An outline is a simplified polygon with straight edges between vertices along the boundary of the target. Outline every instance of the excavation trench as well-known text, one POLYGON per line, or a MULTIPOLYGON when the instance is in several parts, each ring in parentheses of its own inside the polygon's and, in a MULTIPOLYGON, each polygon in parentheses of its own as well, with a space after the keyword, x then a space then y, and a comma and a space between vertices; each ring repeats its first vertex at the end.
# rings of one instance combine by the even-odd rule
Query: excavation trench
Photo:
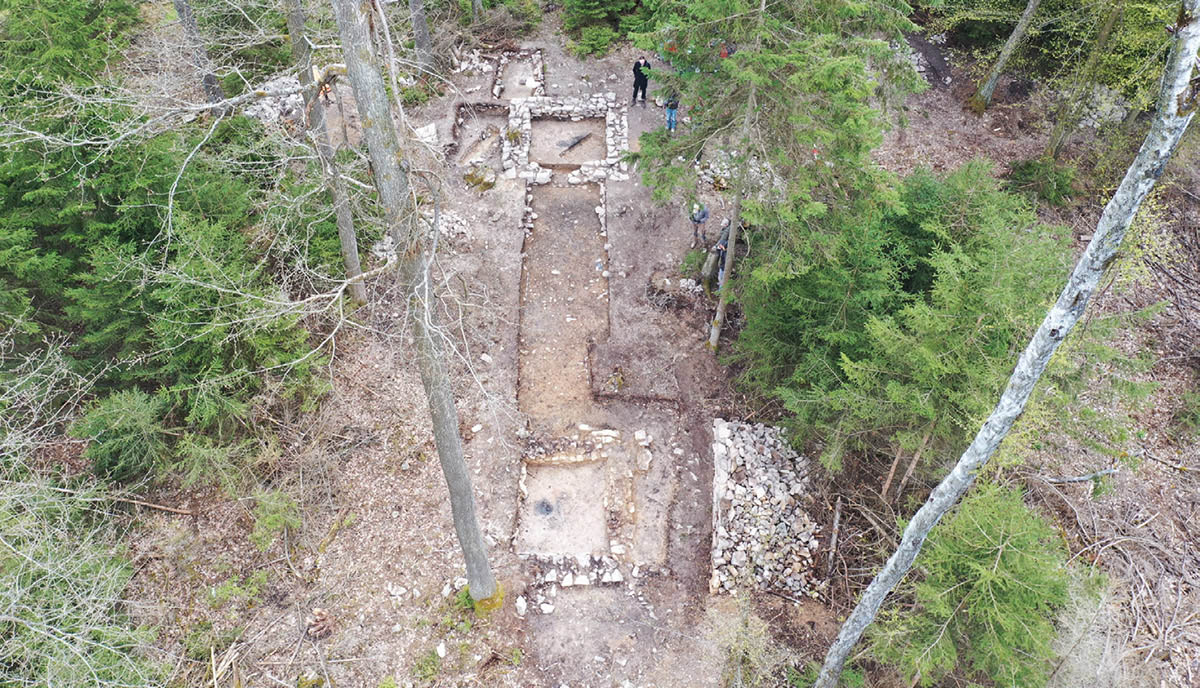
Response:
POLYGON ((521 311, 518 404, 544 434, 567 434, 579 423, 595 423, 599 413, 591 392, 588 344, 598 338, 607 338, 609 324, 606 237, 602 235, 598 212, 602 193, 596 184, 563 186, 560 174, 555 176, 551 184, 531 187, 532 207, 536 217, 525 241, 521 286, 521 311))

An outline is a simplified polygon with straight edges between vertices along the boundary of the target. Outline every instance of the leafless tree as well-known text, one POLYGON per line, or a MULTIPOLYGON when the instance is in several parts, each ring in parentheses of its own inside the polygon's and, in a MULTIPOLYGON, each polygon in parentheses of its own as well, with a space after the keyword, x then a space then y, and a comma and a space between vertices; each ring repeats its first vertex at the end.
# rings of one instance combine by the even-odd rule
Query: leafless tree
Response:
POLYGON ((905 529, 899 546, 864 592, 827 654, 814 688, 834 688, 849 652, 875 617, 884 600, 908 572, 930 530, 951 509, 971 485, 979 471, 991 457, 1025 407, 1036 384, 1056 349, 1082 316, 1107 267, 1113 261, 1131 221, 1163 171, 1200 104, 1199 85, 1189 83, 1200 42, 1200 0, 1183 0, 1174 44, 1161 85, 1157 115, 1138 154, 1099 219, 1093 238, 1077 263, 1062 292, 1022 354, 997 405, 953 469, 935 489, 905 529))
POLYGON ((369 154, 373 165, 373 178, 386 214, 386 222, 401 269, 401 277, 410 297, 409 315, 416 343, 417 362, 430 407, 435 440, 442 468, 450 493, 455 530, 466 560, 467 576, 472 597, 479 601, 497 595, 497 586, 488 561, 486 548, 479 525, 469 474, 464 460, 450 378, 444 362, 443 344, 436 320, 437 308, 432 290, 428 256, 423 249, 409 181, 409 171, 402 163, 399 141, 383 81, 368 39, 367 19, 360 4, 350 0, 332 0, 345 54, 347 73, 355 94, 369 154))
POLYGON ((434 67, 433 58, 433 48, 424 6, 424 0, 409 0, 409 5, 418 67, 423 80, 433 74, 434 67))
MULTIPOLYGON (((330 87, 327 82, 315 83, 312 75, 311 50, 305 29, 305 16, 301 0, 288 0, 287 22, 300 82, 304 88, 305 110, 308 116, 309 130, 314 142, 334 207, 341 251, 348 279, 353 279, 362 273, 353 218, 346 183, 340 175, 327 129, 321 90, 330 87)), ((365 285, 360 281, 351 286, 349 292, 353 301, 361 304, 367 301, 365 285)))
POLYGON ((206 98, 210 104, 217 105, 224 99, 224 93, 214 72, 198 27, 196 19, 189 0, 172 0, 191 51, 193 65, 201 74, 201 82, 206 98))

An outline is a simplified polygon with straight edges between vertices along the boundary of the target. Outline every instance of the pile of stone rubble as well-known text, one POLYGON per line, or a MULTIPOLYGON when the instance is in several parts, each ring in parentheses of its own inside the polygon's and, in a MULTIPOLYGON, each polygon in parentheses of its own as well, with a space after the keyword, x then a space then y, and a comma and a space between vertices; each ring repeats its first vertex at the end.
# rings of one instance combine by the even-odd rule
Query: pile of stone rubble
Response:
POLYGON ((1081 126, 1099 129, 1102 125, 1120 122, 1128 115, 1131 105, 1119 92, 1100 84, 1095 86, 1090 97, 1086 99, 1087 108, 1080 123, 1081 126))
MULTIPOLYGON (((438 217, 438 231, 443 239, 454 241, 470 237, 470 223, 465 219, 453 211, 443 207, 438 217)), ((371 246, 370 251, 377 258, 383 260, 390 260, 395 257, 395 252, 390 235, 386 235, 371 246)), ((433 227, 434 213, 431 207, 426 206, 422 208, 420 213, 429 239, 433 239, 433 227)))
MULTIPOLYGON (((766 163, 754 158, 744 162, 737 160, 738 152, 718 149, 705 154, 701 161, 695 163, 699 178, 702 182, 719 190, 728 188, 731 184, 738 165, 745 165, 746 182, 751 190, 756 190, 755 197, 765 196, 766 192, 772 189, 777 192, 782 190, 784 186, 782 178, 766 163)), ((820 162, 819 152, 814 155, 814 162, 820 162)))
POLYGON ((820 529, 806 512, 809 460, 792 451, 779 428, 714 419, 714 452, 712 572, 710 592, 730 592, 740 587, 755 587, 780 591, 794 595, 815 597, 825 586, 814 569, 814 557, 822 545, 818 537, 820 529))
POLYGON ((488 72, 495 72, 496 57, 485 55, 478 49, 474 49, 461 55, 451 55, 452 72, 459 73, 478 74, 488 72))
POLYGON ((285 119, 299 120, 303 116, 304 106, 303 96, 299 93, 300 85, 298 78, 291 76, 282 76, 266 82, 257 90, 268 93, 291 92, 285 96, 272 96, 257 98, 247 105, 242 114, 268 124, 275 123, 285 119))

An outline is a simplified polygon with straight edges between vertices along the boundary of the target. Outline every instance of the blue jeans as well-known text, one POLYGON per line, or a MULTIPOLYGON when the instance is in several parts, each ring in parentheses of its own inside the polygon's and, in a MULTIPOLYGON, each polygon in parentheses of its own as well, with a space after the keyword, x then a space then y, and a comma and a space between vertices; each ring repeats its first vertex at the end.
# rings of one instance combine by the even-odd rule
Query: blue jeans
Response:
POLYGON ((677 109, 667 108, 666 111, 666 125, 668 131, 674 131, 676 127, 677 115, 677 109))

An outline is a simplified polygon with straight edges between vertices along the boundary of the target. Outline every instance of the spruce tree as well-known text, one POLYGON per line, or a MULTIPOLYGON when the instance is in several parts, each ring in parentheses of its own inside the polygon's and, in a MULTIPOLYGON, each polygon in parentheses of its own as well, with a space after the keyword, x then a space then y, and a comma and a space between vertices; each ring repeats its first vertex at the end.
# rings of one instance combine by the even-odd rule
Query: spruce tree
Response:
MULTIPOLYGON (((663 91, 678 93, 684 114, 691 120, 672 136, 661 130, 643 135, 640 159, 645 166, 645 180, 660 200, 691 190, 697 177, 693 161, 714 162, 735 201, 734 234, 740 223, 756 225, 766 236, 764 248, 773 257, 756 265, 785 275, 793 272, 796 264, 787 257, 807 241, 811 225, 833 209, 849 204, 853 194, 879 187, 885 178, 869 161, 869 150, 880 141, 881 122, 874 106, 920 88, 915 71, 889 46, 915 27, 907 18, 911 8, 899 0, 854 5, 830 1, 701 0, 693 3, 664 5, 656 13, 656 30, 635 35, 640 48, 661 52, 669 65, 651 72, 663 91)), ((715 345, 731 289, 723 288, 709 344, 715 345)))

